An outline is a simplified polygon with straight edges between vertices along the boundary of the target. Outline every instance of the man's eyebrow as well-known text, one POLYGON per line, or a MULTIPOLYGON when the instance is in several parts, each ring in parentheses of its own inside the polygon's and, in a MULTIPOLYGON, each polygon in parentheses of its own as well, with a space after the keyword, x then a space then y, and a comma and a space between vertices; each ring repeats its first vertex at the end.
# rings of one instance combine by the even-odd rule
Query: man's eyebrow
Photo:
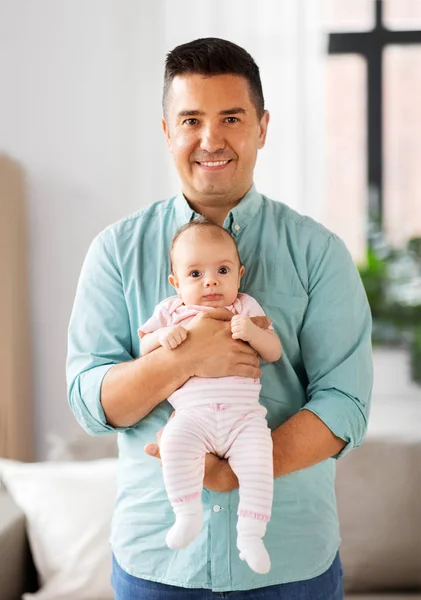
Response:
MULTIPOLYGON (((224 109, 217 114, 221 115, 245 114, 246 114, 246 110, 241 107, 234 107, 232 108, 224 109)), ((206 114, 203 111, 197 110, 183 110, 178 113, 178 117, 189 117, 202 116, 206 114)))
POLYGON ((246 114, 246 110, 244 108, 240 107, 234 107, 232 108, 226 109, 219 112, 220 115, 243 114, 246 114))
POLYGON ((199 116, 203 116, 205 113, 203 111, 195 110, 183 110, 178 113, 178 117, 184 117, 199 116))

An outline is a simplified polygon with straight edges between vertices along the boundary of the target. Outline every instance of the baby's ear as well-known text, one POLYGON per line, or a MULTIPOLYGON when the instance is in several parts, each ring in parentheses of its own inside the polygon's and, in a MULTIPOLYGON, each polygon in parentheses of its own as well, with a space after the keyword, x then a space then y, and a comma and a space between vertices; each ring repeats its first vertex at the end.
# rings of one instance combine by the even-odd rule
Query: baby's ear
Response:
POLYGON ((242 265, 241 264, 239 271, 238 285, 238 289, 239 289, 241 284, 241 280, 245 270, 245 267, 242 265))
POLYGON ((170 283, 177 291, 179 286, 178 281, 174 275, 172 274, 170 274, 168 278, 169 283, 170 283))

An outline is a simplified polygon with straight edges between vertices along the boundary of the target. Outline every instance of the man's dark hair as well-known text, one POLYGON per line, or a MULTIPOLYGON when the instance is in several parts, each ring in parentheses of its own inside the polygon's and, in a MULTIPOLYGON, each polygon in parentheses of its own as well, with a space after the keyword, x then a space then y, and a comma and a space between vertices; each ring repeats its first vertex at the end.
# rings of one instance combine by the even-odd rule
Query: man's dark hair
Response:
POLYGON ((251 100, 255 106, 258 118, 263 117, 264 107, 264 97, 260 78, 259 69, 253 58, 241 47, 229 41, 217 38, 201 38, 176 47, 166 55, 163 96, 163 111, 165 116, 170 87, 174 77, 179 76, 197 74, 207 76, 226 74, 240 75, 248 81, 251 100))
POLYGON ((192 228, 208 229, 212 228, 218 231, 221 235, 229 237, 232 241, 235 247, 240 266, 242 265, 237 246, 236 242, 234 238, 229 231, 222 227, 206 217, 202 216, 198 216, 177 230, 173 238, 170 248, 170 255, 171 273, 174 274, 172 258, 173 250, 177 241, 184 232, 192 228))

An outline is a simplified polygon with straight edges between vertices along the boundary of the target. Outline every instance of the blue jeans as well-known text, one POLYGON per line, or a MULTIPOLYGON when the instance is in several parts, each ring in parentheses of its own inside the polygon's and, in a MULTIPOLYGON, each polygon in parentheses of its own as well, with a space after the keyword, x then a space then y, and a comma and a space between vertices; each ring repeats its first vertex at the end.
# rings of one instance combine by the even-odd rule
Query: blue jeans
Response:
POLYGON ((205 589, 188 589, 154 582, 134 577, 122 570, 113 557, 112 583, 116 600, 219 600, 223 599, 232 600, 343 600, 343 574, 342 567, 338 553, 330 568, 324 573, 314 578, 308 580, 271 586, 248 591, 220 592, 215 592, 205 589))

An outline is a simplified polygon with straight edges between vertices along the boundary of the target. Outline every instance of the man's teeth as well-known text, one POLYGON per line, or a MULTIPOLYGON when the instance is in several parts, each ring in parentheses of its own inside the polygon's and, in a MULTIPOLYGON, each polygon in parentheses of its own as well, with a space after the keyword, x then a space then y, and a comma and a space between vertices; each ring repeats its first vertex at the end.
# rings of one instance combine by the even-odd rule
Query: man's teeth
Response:
POLYGON ((205 162, 201 162, 202 165, 211 167, 223 165, 227 164, 229 161, 227 160, 225 161, 205 162))

